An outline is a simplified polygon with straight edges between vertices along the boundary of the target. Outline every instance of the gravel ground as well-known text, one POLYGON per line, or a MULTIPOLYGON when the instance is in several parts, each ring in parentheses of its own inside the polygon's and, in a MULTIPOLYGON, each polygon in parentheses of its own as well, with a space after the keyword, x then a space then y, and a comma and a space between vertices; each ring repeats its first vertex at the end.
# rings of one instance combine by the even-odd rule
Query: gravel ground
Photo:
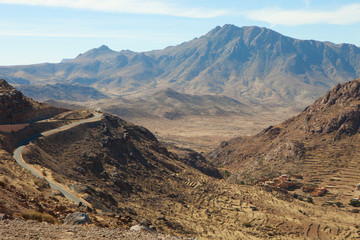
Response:
POLYGON ((158 239, 175 240, 184 239, 184 238, 167 235, 158 232, 134 231, 126 230, 128 231, 123 231, 115 229, 106 228, 102 228, 94 226, 82 226, 60 225, 54 225, 46 223, 40 223, 35 221, 13 220, 4 220, 0 222, 0 238, 3 240, 27 239, 26 240, 34 239, 39 240, 51 239, 58 240, 69 240, 82 239, 87 240, 112 239, 118 239, 133 240, 137 239, 141 240, 158 239))

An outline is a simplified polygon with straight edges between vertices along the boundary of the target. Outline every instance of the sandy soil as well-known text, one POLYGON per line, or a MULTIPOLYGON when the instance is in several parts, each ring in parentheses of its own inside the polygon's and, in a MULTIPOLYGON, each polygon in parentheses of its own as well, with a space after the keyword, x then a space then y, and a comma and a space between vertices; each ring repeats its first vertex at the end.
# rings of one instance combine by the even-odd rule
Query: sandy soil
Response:
POLYGON ((0 231, 1 239, 5 240, 22 239, 43 239, 66 240, 82 239, 85 240, 115 239, 134 240, 162 239, 171 240, 184 239, 182 238, 164 234, 157 232, 135 231, 122 231, 118 229, 110 228, 103 228, 92 226, 80 226, 58 225, 54 225, 43 222, 42 224, 35 221, 13 220, 6 220, 4 221, 0 221, 0 231))
POLYGON ((174 144, 179 147, 188 148, 201 152, 209 152, 218 146, 222 142, 238 136, 251 135, 255 134, 267 127, 281 122, 296 113, 292 111, 286 111, 282 110, 277 112, 264 112, 264 114, 255 116, 209 116, 189 116, 174 120, 162 119, 141 118, 125 119, 138 125, 141 125, 147 128, 151 131, 162 141, 174 144))

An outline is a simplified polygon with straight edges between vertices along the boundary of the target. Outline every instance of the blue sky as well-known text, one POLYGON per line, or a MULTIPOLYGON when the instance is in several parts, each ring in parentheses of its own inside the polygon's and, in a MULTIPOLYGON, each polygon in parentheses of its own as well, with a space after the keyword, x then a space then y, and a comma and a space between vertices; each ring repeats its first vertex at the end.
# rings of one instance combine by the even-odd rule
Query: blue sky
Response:
POLYGON ((164 48, 171 45, 176 45, 207 33, 216 26, 221 26, 228 23, 240 26, 249 26, 253 25, 270 28, 285 35, 300 39, 312 39, 322 41, 330 41, 336 43, 350 43, 360 46, 360 0, 354 0, 254 0, 250 1, 236 0, 150 0, 146 1, 138 0, 0 0, 0 65, 9 65, 30 64, 46 62, 58 62, 65 58, 73 58, 89 49, 105 45, 116 51, 127 49, 135 51, 145 51, 164 48))

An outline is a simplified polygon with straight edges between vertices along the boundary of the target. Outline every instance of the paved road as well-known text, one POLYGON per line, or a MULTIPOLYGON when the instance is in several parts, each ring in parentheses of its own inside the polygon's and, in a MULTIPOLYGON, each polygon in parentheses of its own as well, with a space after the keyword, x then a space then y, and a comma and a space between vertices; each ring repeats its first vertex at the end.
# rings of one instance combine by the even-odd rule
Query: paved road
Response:
POLYGON ((59 191, 68 199, 78 204, 81 202, 84 205, 91 207, 91 204, 80 198, 76 196, 69 191, 67 189, 63 184, 57 183, 50 179, 44 176, 39 170, 28 164, 24 161, 22 157, 22 153, 26 146, 29 142, 42 136, 48 136, 58 132, 66 130, 84 123, 100 121, 103 115, 99 113, 94 113, 94 116, 91 118, 78 121, 64 126, 47 131, 40 134, 36 136, 31 138, 16 149, 14 151, 13 156, 18 164, 24 168, 28 170, 35 176, 39 178, 44 179, 49 183, 50 187, 59 191))

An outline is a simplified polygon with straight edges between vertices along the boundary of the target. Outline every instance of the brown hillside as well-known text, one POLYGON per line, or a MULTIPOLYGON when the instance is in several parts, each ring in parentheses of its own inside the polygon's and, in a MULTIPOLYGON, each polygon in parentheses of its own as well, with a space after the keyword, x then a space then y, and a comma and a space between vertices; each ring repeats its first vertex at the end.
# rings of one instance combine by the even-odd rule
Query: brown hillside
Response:
POLYGON ((210 157, 215 164, 226 168, 235 173, 232 177, 233 180, 246 181, 263 177, 274 177, 283 174, 302 174, 306 181, 316 184, 327 185, 334 187, 331 191, 337 194, 339 199, 344 195, 348 198, 359 196, 359 192, 353 190, 360 181, 360 169, 359 156, 360 136, 359 132, 360 120, 360 80, 355 80, 350 82, 338 85, 297 116, 277 125, 269 127, 253 137, 239 137, 223 143, 217 150, 210 154, 210 157))
MULTIPOLYGON (((200 239, 359 239, 357 213, 346 212, 335 207, 321 206, 290 198, 283 193, 266 191, 258 187, 237 185, 208 175, 218 177, 218 170, 208 164, 200 154, 192 151, 171 147, 178 155, 170 152, 145 128, 133 125, 111 115, 103 115, 101 120, 82 124, 39 138, 28 145, 24 158, 46 176, 65 185, 70 191, 83 197, 92 204, 94 210, 71 203, 59 192, 53 190, 44 181, 37 179, 17 165, 11 153, 15 143, 50 129, 90 117, 92 113, 85 111, 74 111, 60 114, 50 120, 35 122, 17 132, 0 134, 8 150, 0 149, 0 218, 19 218, 53 222, 61 224, 66 215, 75 211, 87 212, 95 225, 109 227, 111 231, 101 230, 92 226, 81 228, 71 228, 61 225, 36 224, 32 221, 22 224, 22 221, 0 221, 0 235, 5 239, 12 239, 61 237, 70 238, 107 239, 129 234, 120 231, 146 219, 160 232, 196 237, 200 239)), ((134 233, 140 240, 145 234, 134 233)), ((228 172, 223 173, 228 176, 228 172)))
POLYGON ((37 120, 51 117, 64 111, 64 110, 48 106, 49 105, 39 103, 31 99, 26 97, 19 91, 10 85, 4 80, 0 78, 0 124, 9 124, 25 122, 29 122, 37 120))
POLYGON ((167 151, 150 132, 141 127, 135 126, 113 116, 105 115, 102 121, 81 125, 35 141, 24 158, 30 163, 39 164, 58 181, 64 184, 90 202, 102 216, 116 216, 111 226, 117 227, 130 224, 148 218, 158 231, 179 235, 194 236, 204 239, 276 239, 280 238, 301 239, 305 237, 313 238, 318 236, 342 239, 348 236, 357 237, 356 228, 353 223, 356 214, 330 209, 291 199, 281 194, 267 192, 257 187, 233 185, 221 180, 205 175, 191 166, 196 160, 186 160, 189 155, 202 162, 199 155, 190 151, 178 151, 180 158, 167 151), (334 216, 342 216, 340 223, 334 223, 334 216))

